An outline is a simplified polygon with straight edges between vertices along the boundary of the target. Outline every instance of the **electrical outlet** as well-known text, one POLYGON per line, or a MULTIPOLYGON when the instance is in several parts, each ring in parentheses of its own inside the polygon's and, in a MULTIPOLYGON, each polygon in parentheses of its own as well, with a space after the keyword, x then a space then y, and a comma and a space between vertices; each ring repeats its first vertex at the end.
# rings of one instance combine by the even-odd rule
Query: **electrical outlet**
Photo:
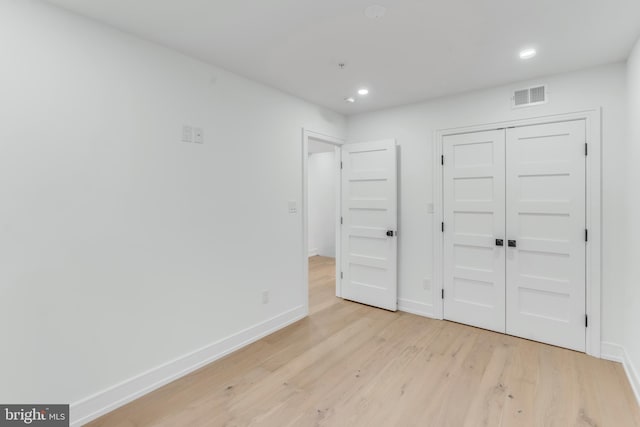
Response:
POLYGON ((202 144, 204 143, 204 138, 203 129, 201 128, 195 128, 193 129, 194 141, 195 143, 202 144))
POLYGON ((289 201, 288 204, 288 212, 291 214, 296 214, 297 212, 297 202, 295 201, 289 201))
POLYGON ((269 292, 270 291, 266 290, 262 292, 262 304, 268 304, 269 302, 269 292))

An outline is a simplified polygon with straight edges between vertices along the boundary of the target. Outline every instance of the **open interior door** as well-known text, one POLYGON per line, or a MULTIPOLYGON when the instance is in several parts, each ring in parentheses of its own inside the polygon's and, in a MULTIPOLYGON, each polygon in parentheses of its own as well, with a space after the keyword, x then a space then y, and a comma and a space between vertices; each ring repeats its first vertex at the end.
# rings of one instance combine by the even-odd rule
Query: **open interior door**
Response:
POLYGON ((381 141, 343 145, 342 150, 342 254, 341 258, 342 278, 342 296, 346 299, 393 311, 397 310, 397 178, 396 145, 394 140, 381 141))

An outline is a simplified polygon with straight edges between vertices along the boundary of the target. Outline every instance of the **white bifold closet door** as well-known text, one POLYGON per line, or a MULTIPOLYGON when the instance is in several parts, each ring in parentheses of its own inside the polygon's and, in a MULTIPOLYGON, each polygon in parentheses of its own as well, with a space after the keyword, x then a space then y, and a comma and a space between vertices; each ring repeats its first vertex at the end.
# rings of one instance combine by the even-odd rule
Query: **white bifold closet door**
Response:
POLYGON ((585 320, 585 282, 586 278, 585 207, 586 202, 585 181, 585 120, 567 122, 518 127, 507 129, 506 183, 507 207, 506 221, 508 238, 515 247, 507 247, 506 275, 507 291, 507 333, 513 335, 585 352, 586 339, 585 320))
POLYGON ((342 298, 393 311, 397 311, 397 174, 396 145, 394 140, 379 141, 344 145, 342 149, 342 285, 342 298))
POLYGON ((576 120, 449 136, 443 138, 444 252, 444 315, 446 319, 585 352, 586 253, 585 120, 576 120))
POLYGON ((504 239, 505 215, 505 133, 501 130, 446 136, 443 141, 444 169, 444 290, 445 294, 444 317, 450 320, 504 333, 505 329, 505 251, 503 246, 496 246, 496 239, 504 239))

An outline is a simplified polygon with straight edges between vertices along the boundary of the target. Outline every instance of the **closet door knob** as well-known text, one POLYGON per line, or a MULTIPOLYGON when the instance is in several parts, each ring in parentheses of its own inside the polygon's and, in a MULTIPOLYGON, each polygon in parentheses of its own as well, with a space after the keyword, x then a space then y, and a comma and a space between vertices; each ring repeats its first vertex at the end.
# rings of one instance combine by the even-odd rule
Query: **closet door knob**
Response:
POLYGON ((502 247, 503 245, 504 247, 504 240, 502 239, 496 239, 495 242, 496 246, 502 247))
POLYGON ((508 240, 508 245, 509 247, 513 247, 513 248, 517 247, 516 240, 508 240))

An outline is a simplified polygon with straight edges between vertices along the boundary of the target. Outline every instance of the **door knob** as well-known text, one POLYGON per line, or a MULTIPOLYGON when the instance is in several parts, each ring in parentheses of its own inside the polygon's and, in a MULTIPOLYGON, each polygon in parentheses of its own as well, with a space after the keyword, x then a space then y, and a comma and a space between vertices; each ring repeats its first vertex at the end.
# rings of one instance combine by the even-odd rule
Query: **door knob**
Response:
POLYGON ((386 233, 387 236, 389 237, 393 237, 395 234, 396 233, 392 230, 388 230, 386 233))
POLYGON ((496 239, 495 242, 496 246, 502 247, 503 245, 504 247, 504 240, 502 239, 496 239))
POLYGON ((516 240, 508 240, 508 246, 510 247, 514 247, 514 249, 517 245, 516 244, 516 240))

